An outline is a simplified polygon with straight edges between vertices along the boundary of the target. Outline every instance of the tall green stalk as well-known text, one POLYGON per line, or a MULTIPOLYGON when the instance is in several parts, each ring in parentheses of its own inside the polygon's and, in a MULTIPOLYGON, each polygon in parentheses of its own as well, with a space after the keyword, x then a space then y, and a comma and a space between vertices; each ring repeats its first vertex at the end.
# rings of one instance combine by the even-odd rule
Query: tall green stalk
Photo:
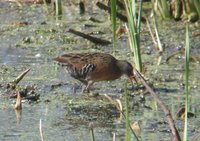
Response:
POLYGON ((189 34, 188 23, 186 26, 186 40, 185 55, 185 115, 184 130, 184 141, 185 141, 189 140, 187 138, 187 131, 188 119, 189 103, 189 66, 190 50, 189 38, 189 34))
POLYGON ((133 54, 136 67, 137 70, 140 71, 142 70, 142 64, 140 50, 140 26, 141 22, 140 18, 142 13, 142 0, 140 2, 140 7, 141 5, 139 12, 139 18, 136 17, 136 10, 137 8, 135 0, 123 0, 125 1, 126 11, 127 11, 128 25, 129 29, 128 30, 129 38, 129 42, 131 50, 133 54), (137 21, 138 19, 138 23, 137 21))
POLYGON ((55 7, 56 15, 59 20, 61 19, 62 11, 62 2, 61 1, 63 0, 55 0, 55 7))
MULTIPOLYGON (((137 26, 138 24, 137 28, 139 34, 140 33, 141 25, 141 21, 142 7, 142 0, 141 0, 139 4, 139 10, 138 17, 138 21, 137 26)), ((139 37, 140 39, 140 36, 139 37)))
POLYGON ((159 9, 161 14, 164 19, 170 18, 171 14, 170 15, 170 11, 168 7, 168 3, 167 5, 168 1, 166 0, 158 0, 158 9, 159 9))
POLYGON ((198 14, 198 15, 200 19, 200 1, 198 0, 192 0, 194 1, 194 5, 198 14))
POLYGON ((126 127, 126 141, 130 141, 131 140, 130 127, 129 115, 128 100, 127 84, 127 83, 126 81, 125 84, 125 113, 126 127))
POLYGON ((113 50, 115 53, 116 45, 116 33, 115 35, 116 29, 116 0, 112 0, 110 1, 111 3, 111 15, 112 27, 113 41, 113 50))

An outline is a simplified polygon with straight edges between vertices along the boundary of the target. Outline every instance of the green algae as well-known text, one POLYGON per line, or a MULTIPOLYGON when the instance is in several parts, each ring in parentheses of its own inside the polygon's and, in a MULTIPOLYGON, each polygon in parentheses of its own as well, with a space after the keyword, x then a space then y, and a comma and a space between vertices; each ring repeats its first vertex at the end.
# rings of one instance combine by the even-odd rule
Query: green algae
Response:
MULTIPOLYGON (((92 88, 91 92, 100 94, 95 96, 81 93, 81 84, 59 69, 57 64, 51 59, 61 54, 71 52, 92 52, 96 51, 112 53, 112 45, 106 46, 98 46, 86 40, 66 32, 70 28, 80 29, 88 34, 94 31, 101 31, 102 34, 96 34, 95 36, 107 39, 112 38, 109 20, 107 14, 95 8, 91 15, 98 18, 104 23, 91 23, 95 26, 83 26, 92 22, 88 21, 89 13, 80 17, 73 4, 67 8, 61 21, 55 21, 52 15, 48 15, 43 11, 43 7, 38 5, 31 6, 24 4, 21 8, 11 3, 12 7, 8 5, 4 7, 15 9, 8 12, 4 11, 0 18, 5 20, 1 20, 0 30, 2 34, 0 34, 0 97, 1 132, 0 140, 27 140, 31 138, 35 140, 39 140, 39 132, 38 128, 39 120, 42 117, 44 126, 44 135, 47 140, 79 140, 90 140, 89 127, 89 123, 93 121, 96 138, 100 140, 112 140, 112 132, 116 132, 116 138, 121 140, 125 139, 124 119, 120 117, 120 111, 103 96, 104 92, 114 98, 120 99, 124 106, 123 95, 123 84, 127 79, 125 76, 120 79, 112 82, 104 82, 96 83, 92 88), (27 100, 22 103, 22 120, 19 126, 16 125, 16 120, 14 112, 12 109, 15 99, 11 99, 5 96, 5 85, 14 79, 20 72, 29 67, 31 67, 29 74, 20 82, 19 86, 36 85, 36 93, 40 95, 40 99, 36 102, 32 103, 27 100), (27 21, 29 25, 17 26, 15 21, 27 21), (79 86, 76 93, 73 92, 74 83, 79 86), (51 88, 54 84, 66 83, 55 88, 51 88), (5 18, 3 14, 11 18, 5 18)), ((181 53, 173 57, 166 63, 166 59, 173 53, 184 47, 185 32, 183 23, 172 21, 159 21, 158 27, 160 32, 162 42, 165 47, 163 54, 158 54, 154 48, 147 30, 146 26, 142 24, 141 41, 141 46, 142 57, 145 69, 145 77, 169 108, 180 131, 183 129, 183 122, 176 118, 176 112, 184 104, 183 89, 183 71, 184 59, 181 53)), ((135 89, 129 90, 130 102, 130 119, 131 123, 139 120, 142 127, 141 140, 169 139, 170 135, 163 116, 165 116, 153 99, 144 89, 141 85, 135 86, 135 89)), ((191 108, 197 117, 200 115, 198 108, 199 90, 199 57, 197 60, 191 64, 191 76, 190 80, 191 88, 191 108)), ((129 50, 126 35, 121 35, 117 41, 116 58, 129 60, 132 64, 130 49, 129 50)), ((198 118, 192 118, 189 127, 190 132, 189 136, 191 136, 199 131, 199 122, 198 118)), ((199 38, 195 36, 192 40, 192 55, 197 55, 200 53, 199 46, 199 38)), ((191 33, 200 31, 194 25, 190 25, 191 33)))

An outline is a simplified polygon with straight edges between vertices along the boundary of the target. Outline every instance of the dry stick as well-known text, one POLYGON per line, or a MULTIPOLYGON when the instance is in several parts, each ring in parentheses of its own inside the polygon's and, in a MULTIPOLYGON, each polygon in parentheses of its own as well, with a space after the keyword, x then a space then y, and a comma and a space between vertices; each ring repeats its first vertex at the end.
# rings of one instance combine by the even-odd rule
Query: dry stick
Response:
POLYGON ((152 40, 154 44, 155 49, 157 49, 157 43, 151 29, 148 19, 146 17, 146 23, 149 30, 149 32, 151 36, 152 40))
POLYGON ((22 107, 21 99, 21 95, 19 91, 17 91, 17 95, 16 104, 15 103, 14 108, 16 116, 17 123, 18 125, 21 121, 22 107))
POLYGON ((20 124, 21 120, 22 110, 14 109, 16 116, 17 125, 18 124, 20 124))
POLYGON ((42 119, 40 119, 39 129, 40 133, 41 141, 44 141, 44 138, 42 130, 42 119))
POLYGON ((134 71, 136 75, 140 80, 142 83, 154 98, 158 104, 164 112, 166 117, 166 119, 168 123, 172 133, 172 141, 181 141, 181 140, 178 130, 177 130, 171 114, 170 112, 161 100, 154 91, 146 82, 145 80, 141 75, 135 68, 134 71))
POLYGON ((13 81, 13 82, 16 86, 23 78, 30 70, 30 68, 29 68, 23 72, 14 80, 13 81))
POLYGON ((21 97, 21 95, 19 91, 17 91, 17 95, 16 104, 15 103, 14 109, 19 110, 23 109, 22 108, 21 97))
POLYGON ((81 32, 73 29, 69 29, 68 32, 72 33, 79 36, 84 38, 94 43, 102 45, 107 45, 112 43, 109 41, 94 37, 87 34, 81 32))

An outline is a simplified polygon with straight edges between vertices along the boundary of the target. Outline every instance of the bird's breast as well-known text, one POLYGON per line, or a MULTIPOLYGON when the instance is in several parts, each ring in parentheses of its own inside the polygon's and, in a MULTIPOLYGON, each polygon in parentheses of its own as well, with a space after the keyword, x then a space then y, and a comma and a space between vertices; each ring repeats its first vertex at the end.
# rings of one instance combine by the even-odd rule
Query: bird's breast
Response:
POLYGON ((88 76, 87 75, 87 80, 92 80, 97 82, 98 81, 106 81, 118 79, 120 76, 121 78, 122 73, 121 72, 117 67, 112 67, 114 66, 107 64, 109 65, 102 64, 101 66, 97 66, 95 70, 90 72, 88 76))

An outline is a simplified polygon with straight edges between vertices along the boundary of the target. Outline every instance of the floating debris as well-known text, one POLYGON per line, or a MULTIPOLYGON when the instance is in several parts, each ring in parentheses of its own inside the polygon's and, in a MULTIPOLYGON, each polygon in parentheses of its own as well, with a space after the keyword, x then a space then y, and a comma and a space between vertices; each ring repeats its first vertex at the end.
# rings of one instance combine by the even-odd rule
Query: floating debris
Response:
POLYGON ((111 42, 109 41, 94 37, 87 34, 83 33, 79 31, 77 31, 73 29, 69 29, 68 32, 72 33, 79 36, 89 40, 90 41, 96 44, 105 45, 111 44, 111 42))

